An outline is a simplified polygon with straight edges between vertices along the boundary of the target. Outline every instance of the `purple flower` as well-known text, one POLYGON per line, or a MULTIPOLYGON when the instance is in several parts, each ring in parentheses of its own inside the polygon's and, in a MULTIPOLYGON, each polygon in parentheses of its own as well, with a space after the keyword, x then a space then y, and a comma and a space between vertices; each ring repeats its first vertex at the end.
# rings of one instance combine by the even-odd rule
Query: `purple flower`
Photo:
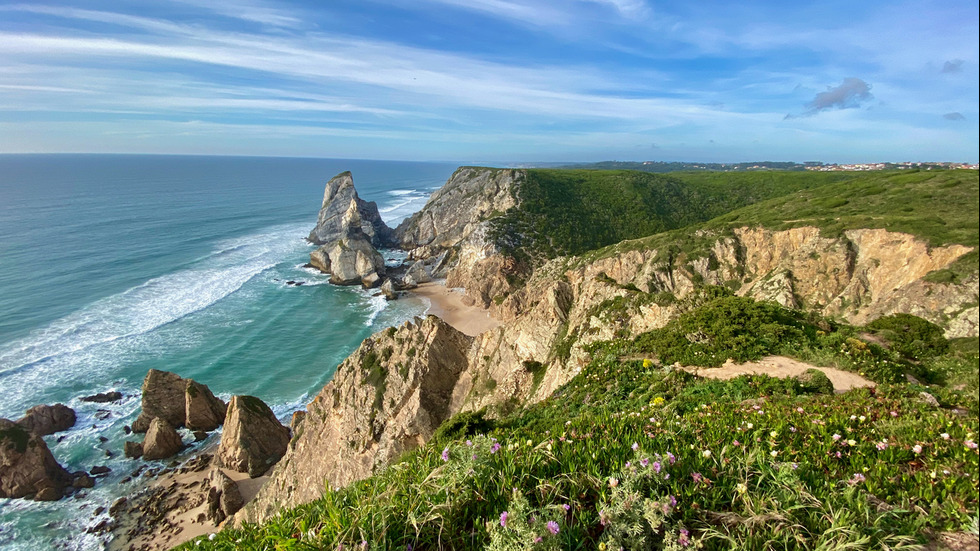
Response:
POLYGON ((631 447, 633 451, 637 451, 639 447, 638 444, 639 443, 634 442, 631 447))
POLYGON ((467 446, 471 446, 473 445, 471 440, 466 440, 466 444, 467 446))
POLYGON ((447 446, 443 451, 441 455, 441 457, 444 462, 448 462, 450 457, 449 456, 449 450, 447 446))
POLYGON ((691 543, 689 539, 689 531, 685 529, 681 529, 680 534, 678 538, 678 544, 683 547, 688 547, 691 543))
POLYGON ((669 464, 672 465, 676 462, 676 458, 672 453, 668 452, 667 451, 667 455, 669 462, 669 464))
POLYGON ((491 448, 491 454, 495 454, 496 452, 500 450, 501 446, 499 443, 494 443, 491 448))
POLYGON ((655 473, 660 473, 660 472, 662 468, 661 462, 657 461, 653 463, 653 467, 652 467, 655 473))
POLYGON ((549 521, 547 524, 547 528, 552 535, 557 535, 559 532, 559 528, 558 524, 554 521, 549 521))
POLYGON ((500 523, 501 527, 506 527, 506 524, 508 516, 508 513, 509 512, 505 511, 501 513, 500 518, 500 523))
POLYGON ((649 465, 649 459, 645 458, 640 461, 641 466, 645 468, 649 465))
POLYGON ((570 510, 571 508, 572 507, 568 504, 564 504, 563 507, 566 512, 570 510))

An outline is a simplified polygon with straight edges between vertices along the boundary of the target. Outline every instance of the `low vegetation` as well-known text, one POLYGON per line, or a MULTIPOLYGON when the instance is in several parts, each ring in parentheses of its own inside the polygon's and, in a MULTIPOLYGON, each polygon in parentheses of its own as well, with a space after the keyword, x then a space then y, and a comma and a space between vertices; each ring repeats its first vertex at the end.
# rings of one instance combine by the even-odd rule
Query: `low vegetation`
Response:
POLYGON ((699 223, 752 203, 856 177, 849 173, 812 173, 782 172, 751 174, 700 173, 653 174, 626 170, 611 171, 532 169, 527 171, 527 180, 516 190, 521 207, 510 209, 493 220, 491 236, 505 253, 523 260, 540 261, 558 256, 579 254, 627 239, 633 239, 699 223))
POLYGON ((736 297, 716 288, 699 294, 702 298, 662 331, 598 344, 584 370, 546 400, 498 420, 488 420, 483 412, 463 412, 445 423, 432 441, 372 478, 326 494, 321 500, 284 512, 267 524, 220 532, 215 539, 189 542, 184 549, 733 549, 912 549, 946 531, 976 530, 978 503, 978 400, 976 387, 952 387, 949 382, 977 371, 977 346, 943 345, 929 322, 897 315, 866 327, 843 326, 774 305, 736 297), (749 359, 775 352, 789 352, 864 373, 883 384, 834 395, 826 377, 811 371, 791 380, 747 375, 728 381, 701 379, 685 371, 661 366, 673 350, 695 359, 709 357, 680 351, 673 341, 683 333, 690 342, 702 341, 719 355, 749 359), (914 384, 897 375, 912 370, 935 384, 914 384), (883 360, 895 364, 898 371, 873 371, 883 360), (744 331, 747 322, 763 330, 744 331))

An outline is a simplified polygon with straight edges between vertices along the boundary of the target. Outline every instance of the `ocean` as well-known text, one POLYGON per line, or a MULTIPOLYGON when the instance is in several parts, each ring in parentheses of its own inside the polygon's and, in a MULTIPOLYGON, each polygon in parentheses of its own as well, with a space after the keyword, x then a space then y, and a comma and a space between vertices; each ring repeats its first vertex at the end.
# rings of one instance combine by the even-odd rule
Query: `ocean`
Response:
MULTIPOLYGON (((349 169, 360 197, 377 202, 383 218, 391 227, 421 207, 457 167, 446 164, 332 159, 126 155, 0 155, 0 417, 16 420, 32 405, 63 403, 75 409, 78 419, 74 428, 45 438, 56 459, 71 472, 105 464, 113 471, 92 489, 51 504, 0 498, 0 550, 101 549, 101 539, 84 531, 107 516, 92 513, 138 488, 142 482, 119 482, 141 464, 123 457, 124 428, 136 418, 142 379, 150 368, 170 371, 206 384, 221 398, 243 393, 260 397, 285 421, 329 382, 337 365, 369 334, 424 313, 428 305, 417 298, 388 303, 367 290, 329 285, 325 276, 303 267, 313 247, 304 240, 316 222, 326 180, 349 169), (123 401, 106 404, 81 402, 80 397, 111 390, 123 392, 123 401)), ((399 262, 398 252, 382 251, 393 262, 399 262)))

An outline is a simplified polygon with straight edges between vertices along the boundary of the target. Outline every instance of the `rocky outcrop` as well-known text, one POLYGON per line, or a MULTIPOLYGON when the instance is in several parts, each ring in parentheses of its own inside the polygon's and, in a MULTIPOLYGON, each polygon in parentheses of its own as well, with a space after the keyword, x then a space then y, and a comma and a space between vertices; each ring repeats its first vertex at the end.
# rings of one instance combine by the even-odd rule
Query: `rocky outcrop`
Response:
POLYGON ((217 526, 236 513, 245 504, 237 484, 220 469, 214 467, 209 474, 207 481, 206 511, 205 513, 207 520, 217 526))
POLYGON ((185 413, 184 423, 187 428, 193 431, 211 431, 216 429, 224 423, 227 405, 221 400, 216 398, 207 386, 188 378, 185 387, 185 393, 184 397, 185 413))
POLYGON ((420 261, 425 273, 417 271, 411 275, 414 281, 419 277, 447 278, 447 285, 464 288, 469 302, 487 306, 494 298, 506 295, 512 289, 508 278, 516 273, 518 268, 513 260, 502 255, 488 235, 490 220, 518 204, 518 189, 527 176, 523 170, 463 167, 456 171, 445 185, 431 197, 423 209, 400 224, 394 233, 401 247, 409 252, 410 258, 420 261))
POLYGON ((24 417, 18 420, 17 423, 38 436, 44 436, 69 429, 76 424, 76 411, 61 403, 53 405, 37 405, 27 410, 24 417))
POLYGON ((224 428, 217 457, 220 465, 238 472, 248 473, 250 477, 254 478, 262 475, 283 456, 290 441, 290 431, 280 423, 270 408, 260 399, 250 396, 233 396, 229 404, 224 428))
POLYGON ((406 452, 419 446, 430 438, 437 427, 454 412, 452 394, 461 373, 468 368, 467 352, 474 341, 433 315, 379 333, 365 340, 356 351, 339 366, 334 377, 308 405, 307 413, 298 426, 289 451, 276 467, 256 498, 239 515, 238 519, 253 522, 264 520, 281 507, 293 506, 320 497, 325 486, 338 487, 366 477, 406 452))
POLYGON ((80 398, 80 400, 84 402, 101 403, 106 403, 115 402, 121 400, 123 397, 122 393, 118 391, 108 391, 108 392, 91 395, 80 398))
MULTIPOLYGON (((330 282, 339 285, 363 285, 369 288, 380 284, 385 271, 384 259, 375 248, 379 235, 370 222, 365 222, 349 173, 344 173, 329 182, 320 216, 321 220, 310 236, 311 241, 324 244, 310 254, 310 265, 331 276, 330 282)), ((375 205, 374 216, 378 212, 375 205)), ((384 231, 390 232, 385 225, 384 231)))
POLYGON ((6 419, 0 419, 0 498, 18 498, 31 497, 43 501, 60 499, 64 494, 64 490, 72 481, 72 477, 54 458, 42 437, 29 431, 25 427, 6 419))
POLYGON ((358 225, 371 244, 376 247, 385 247, 391 245, 392 230, 381 219, 376 203, 361 200, 354 187, 352 173, 344 172, 334 177, 326 184, 323 201, 316 225, 308 237, 309 241, 317 245, 329 244, 346 236, 349 230, 350 220, 345 220, 349 206, 353 203, 358 216, 357 221, 358 225))
POLYGON ((151 369, 146 375, 142 386, 141 413, 132 426, 133 431, 139 433, 149 430, 150 423, 155 417, 165 421, 172 427, 177 428, 186 426, 192 430, 213 430, 219 426, 223 420, 226 407, 223 401, 215 397, 207 387, 190 379, 185 379, 173 373, 151 369))
POLYGON ((173 456, 180 452, 183 448, 182 439, 175 429, 166 421, 160 418, 155 418, 151 421, 142 445, 142 457, 146 460, 156 460, 168 458, 173 456))

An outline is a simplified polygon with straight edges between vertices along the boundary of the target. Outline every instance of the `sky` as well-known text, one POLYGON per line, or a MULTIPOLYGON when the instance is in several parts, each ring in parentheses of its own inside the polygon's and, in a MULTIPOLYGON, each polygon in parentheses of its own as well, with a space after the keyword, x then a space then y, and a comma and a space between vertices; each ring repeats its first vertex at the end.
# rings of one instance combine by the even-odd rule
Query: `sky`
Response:
POLYGON ((978 77, 978 3, 974 0, 917 1, 871 0, 863 1, 445 0, 330 0, 324 1, 202 0, 126 0, 18 3, 0 0, 0 153, 132 153, 250 155, 503 163, 626 160, 728 162, 762 160, 845 162, 952 161, 977 162, 980 139, 978 77))

